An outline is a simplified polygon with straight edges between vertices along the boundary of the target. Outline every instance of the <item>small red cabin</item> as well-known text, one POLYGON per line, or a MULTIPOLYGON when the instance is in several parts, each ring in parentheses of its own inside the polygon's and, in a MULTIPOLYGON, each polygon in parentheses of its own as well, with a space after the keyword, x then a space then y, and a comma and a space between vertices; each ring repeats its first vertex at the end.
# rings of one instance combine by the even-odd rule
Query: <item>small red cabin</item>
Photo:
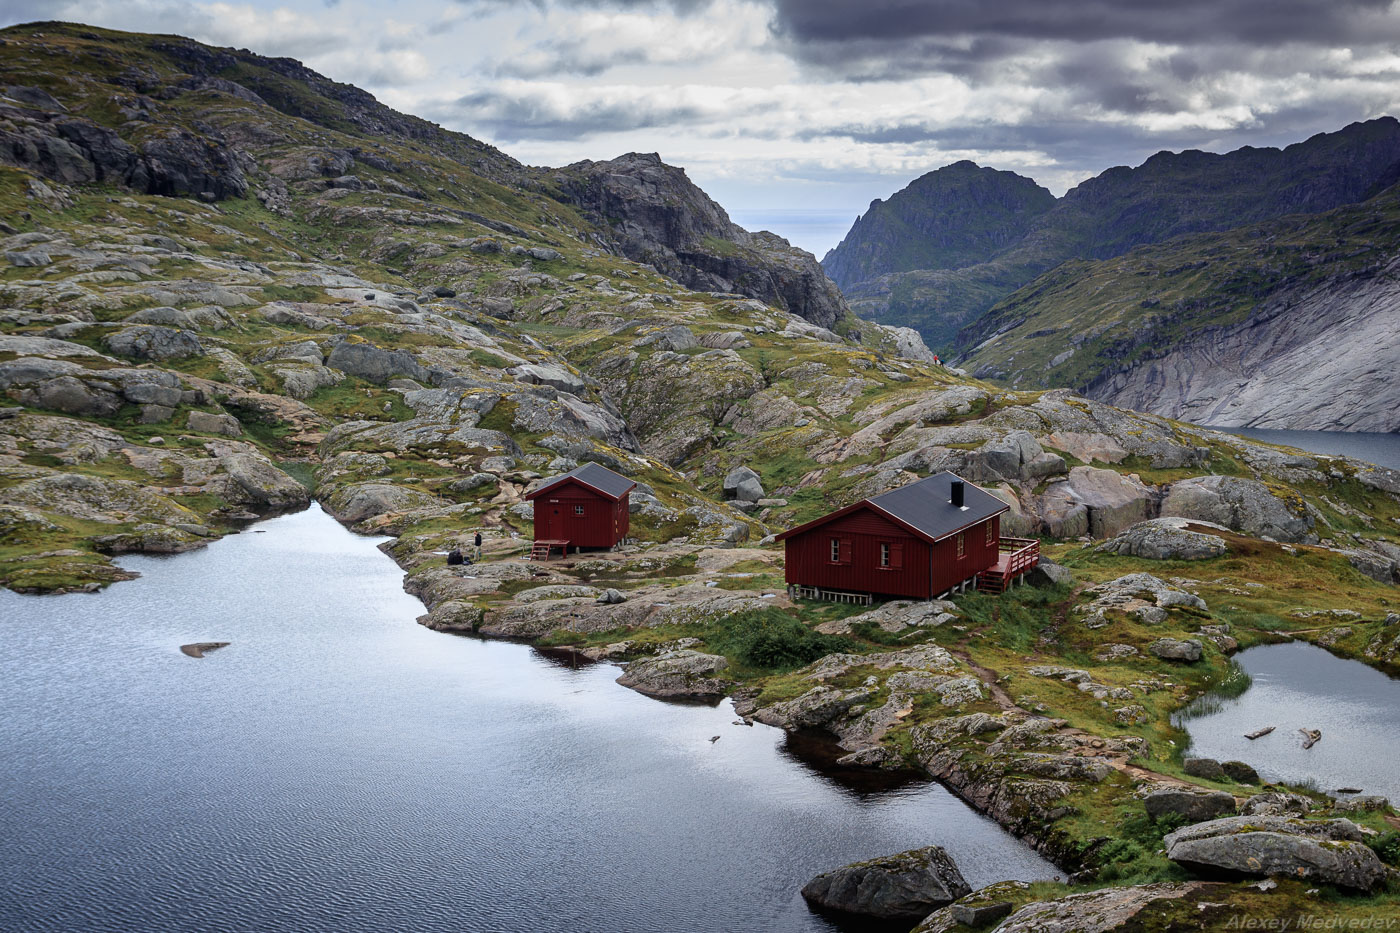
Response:
POLYGON ((545 557, 555 546, 567 553, 570 548, 612 548, 627 536, 630 528, 629 519, 630 491, 637 486, 635 482, 595 463, 589 462, 559 476, 550 479, 524 497, 534 503, 534 538, 537 552, 542 549, 545 557))
POLYGON ((990 494, 946 471, 862 501, 780 534, 786 550, 786 579, 793 596, 838 597, 854 593, 925 599, 934 598, 977 579, 979 574, 995 571, 1001 559, 1000 515, 1010 507, 990 494))

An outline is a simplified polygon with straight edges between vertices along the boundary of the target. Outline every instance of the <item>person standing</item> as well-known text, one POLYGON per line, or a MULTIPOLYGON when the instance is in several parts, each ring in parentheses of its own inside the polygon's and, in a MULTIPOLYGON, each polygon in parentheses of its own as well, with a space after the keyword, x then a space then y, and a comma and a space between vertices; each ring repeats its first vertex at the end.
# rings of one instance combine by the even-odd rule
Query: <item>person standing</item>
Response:
POLYGON ((480 531, 476 531, 474 538, 475 558, 478 562, 482 560, 482 553, 483 537, 480 531))

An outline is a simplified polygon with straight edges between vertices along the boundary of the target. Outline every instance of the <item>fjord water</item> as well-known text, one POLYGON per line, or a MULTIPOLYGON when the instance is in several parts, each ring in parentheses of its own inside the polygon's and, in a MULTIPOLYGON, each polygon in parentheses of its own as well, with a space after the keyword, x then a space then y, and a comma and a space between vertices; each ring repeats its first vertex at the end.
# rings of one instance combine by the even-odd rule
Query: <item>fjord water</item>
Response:
POLYGON ((315 506, 185 555, 123 560, 144 576, 101 593, 38 598, 0 592, 0 928, 11 933, 34 931, 485 931, 822 930, 834 927, 806 909, 797 891, 813 873, 848 862, 932 843, 947 846, 971 884, 1054 877, 1056 869, 934 783, 859 790, 797 760, 779 730, 735 725, 731 707, 663 704, 615 685, 615 666, 561 666, 526 646, 441 635, 414 624, 422 604, 401 591, 401 571, 366 538, 351 535, 315 506), (232 642, 201 660, 184 656, 177 646, 196 641, 232 642))
POLYGON ((1265 780, 1312 781, 1324 792, 1347 786, 1400 801, 1400 682, 1357 661, 1339 658, 1316 646, 1300 642, 1254 647, 1235 656, 1252 678, 1252 685, 1238 698, 1224 700, 1208 696, 1187 708, 1179 720, 1191 736, 1191 754, 1223 760, 1242 760, 1254 766, 1265 780), (1323 738, 1310 749, 1303 749, 1300 728, 1321 730, 1323 738), (1243 734, 1271 725, 1276 731, 1251 742, 1243 734))
POLYGON ((1389 433, 1325 431, 1306 431, 1233 427, 1222 427, 1214 429, 1270 443, 1290 446, 1315 453, 1345 456, 1393 469, 1400 469, 1400 434, 1389 433))

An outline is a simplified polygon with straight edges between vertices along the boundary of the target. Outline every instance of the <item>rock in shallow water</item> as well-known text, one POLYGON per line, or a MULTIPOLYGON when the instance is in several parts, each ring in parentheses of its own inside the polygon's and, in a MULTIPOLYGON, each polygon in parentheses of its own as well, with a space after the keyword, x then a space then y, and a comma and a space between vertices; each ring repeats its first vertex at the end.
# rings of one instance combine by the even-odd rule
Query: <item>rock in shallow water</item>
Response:
POLYGON ((930 846, 849 865, 820 874, 803 887, 802 894, 810 903, 829 910, 890 920, 923 918, 934 910, 972 892, 950 856, 940 846, 930 846))

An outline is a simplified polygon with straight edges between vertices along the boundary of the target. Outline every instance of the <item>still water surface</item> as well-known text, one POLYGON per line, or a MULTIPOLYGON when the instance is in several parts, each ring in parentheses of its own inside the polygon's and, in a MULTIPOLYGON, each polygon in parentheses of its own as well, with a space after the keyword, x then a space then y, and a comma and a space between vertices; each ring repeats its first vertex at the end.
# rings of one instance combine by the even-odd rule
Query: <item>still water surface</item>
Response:
POLYGON ((1400 469, 1400 434, 1392 433, 1300 431, 1233 427, 1222 427, 1213 429, 1270 443, 1290 446, 1315 453, 1346 456, 1394 469, 1400 469))
POLYGON ((1208 697, 1187 708, 1180 720, 1191 736, 1191 754, 1223 760, 1243 760, 1254 766, 1265 780, 1313 781, 1324 791, 1350 787, 1400 800, 1400 682, 1359 662, 1339 658, 1320 648, 1301 642, 1255 647, 1236 655, 1236 659, 1253 678, 1253 683, 1239 698, 1224 700, 1208 697), (1310 749, 1303 749, 1300 728, 1321 729, 1322 739, 1310 749), (1274 732, 1251 742, 1243 734, 1271 725, 1277 727, 1274 732), (1198 716, 1203 708, 1217 711, 1198 716))
POLYGON ((862 787, 803 762, 779 729, 735 726, 732 708, 663 704, 615 685, 616 667, 570 668, 521 645, 444 636, 414 624, 423 606, 400 589, 401 573, 388 558, 314 507, 185 555, 122 560, 144 576, 100 594, 38 598, 0 592, 0 931, 454 931, 802 931, 835 929, 807 909, 796 892, 812 874, 851 861, 936 842, 948 848, 973 887, 999 880, 1055 877, 1055 868, 936 784, 862 787), (200 661, 180 654, 179 644, 215 639, 233 643, 200 661))

